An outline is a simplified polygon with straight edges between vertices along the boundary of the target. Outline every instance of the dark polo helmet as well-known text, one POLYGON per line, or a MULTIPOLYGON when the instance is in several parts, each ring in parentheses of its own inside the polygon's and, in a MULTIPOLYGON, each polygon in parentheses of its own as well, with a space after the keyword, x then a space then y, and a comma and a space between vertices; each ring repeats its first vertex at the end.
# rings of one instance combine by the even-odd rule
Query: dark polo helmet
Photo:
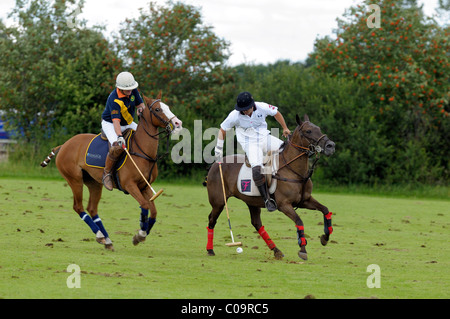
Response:
POLYGON ((254 100, 252 96, 249 92, 243 92, 239 94, 237 98, 237 102, 235 106, 235 109, 238 111, 244 111, 249 109, 253 107, 255 104, 254 100))

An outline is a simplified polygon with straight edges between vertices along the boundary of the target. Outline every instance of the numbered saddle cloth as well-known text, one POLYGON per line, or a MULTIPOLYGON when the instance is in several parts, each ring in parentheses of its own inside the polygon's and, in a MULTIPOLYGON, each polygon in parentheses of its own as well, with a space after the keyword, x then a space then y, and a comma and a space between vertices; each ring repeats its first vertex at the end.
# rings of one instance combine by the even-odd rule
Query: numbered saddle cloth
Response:
MULTIPOLYGON (((252 175, 252 168, 245 163, 241 167, 238 176, 237 183, 237 187, 240 193, 249 196, 262 196, 253 180, 252 175)), ((269 193, 272 194, 275 192, 277 185, 277 180, 272 178, 272 174, 276 173, 278 169, 279 165, 279 152, 273 152, 273 153, 266 155, 264 159, 263 170, 263 174, 265 175, 269 190, 269 193)), ((244 157, 244 155, 237 155, 237 157, 244 157)))

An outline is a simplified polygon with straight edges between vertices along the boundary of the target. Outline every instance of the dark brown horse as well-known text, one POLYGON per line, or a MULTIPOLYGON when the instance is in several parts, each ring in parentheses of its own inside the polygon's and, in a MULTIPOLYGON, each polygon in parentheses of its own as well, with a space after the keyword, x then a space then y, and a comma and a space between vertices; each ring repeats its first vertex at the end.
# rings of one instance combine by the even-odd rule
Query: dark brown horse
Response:
MULTIPOLYGON (((97 242, 104 244, 105 248, 113 250, 112 242, 98 215, 98 204, 101 197, 103 188, 102 179, 103 169, 86 165, 85 160, 86 151, 95 134, 78 134, 69 139, 62 145, 55 147, 45 161, 40 164, 45 167, 54 155, 58 154, 56 161, 56 166, 71 188, 73 193, 73 209, 90 227, 96 236, 97 242), (87 207, 88 216, 85 212, 82 201, 83 193, 83 184, 87 186, 90 195, 87 207)), ((156 99, 144 98, 145 108, 139 119, 139 123, 135 132, 131 137, 128 149, 135 162, 144 176, 148 177, 148 183, 153 183, 157 177, 158 171, 156 162, 159 136, 158 127, 164 128, 169 135, 172 130, 170 119, 166 115, 168 107, 160 101, 161 92, 156 99)), ((131 161, 126 159, 124 164, 117 172, 120 188, 134 197, 139 203, 141 210, 140 231, 133 238, 133 242, 136 246, 140 242, 144 241, 156 220, 157 212, 154 202, 149 200, 154 194, 131 161), (150 209, 150 216, 147 215, 150 209)), ((114 181, 114 188, 118 188, 116 181, 114 181)))
MULTIPOLYGON (((274 196, 279 210, 295 222, 300 249, 298 256, 307 261, 306 243, 303 222, 294 209, 298 207, 322 211, 324 218, 324 233, 321 237, 321 245, 326 245, 332 232, 331 215, 327 207, 321 204, 311 196, 312 184, 310 177, 312 173, 309 168, 309 156, 323 152, 327 157, 335 152, 335 143, 322 133, 319 127, 310 122, 306 114, 303 123, 297 115, 296 120, 298 125, 289 138, 284 148, 279 155, 279 168, 277 173, 271 176, 279 181, 274 196)), ((261 196, 252 197, 240 193, 237 186, 237 177, 242 165, 242 160, 238 160, 238 154, 224 157, 222 167, 226 198, 233 196, 245 202, 250 210, 251 223, 273 252, 276 259, 282 259, 283 253, 278 249, 265 230, 260 218, 261 208, 265 206, 261 196)), ((214 163, 209 170, 207 177, 207 191, 212 210, 209 216, 207 252, 211 256, 215 255, 213 248, 214 226, 225 205, 218 162, 214 163)))

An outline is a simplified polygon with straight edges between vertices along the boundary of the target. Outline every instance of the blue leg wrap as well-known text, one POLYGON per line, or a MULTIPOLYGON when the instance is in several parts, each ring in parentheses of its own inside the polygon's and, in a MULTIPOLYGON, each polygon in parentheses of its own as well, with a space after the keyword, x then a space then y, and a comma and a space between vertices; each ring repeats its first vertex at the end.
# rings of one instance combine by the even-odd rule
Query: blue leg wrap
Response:
POLYGON ((148 220, 148 225, 147 236, 149 233, 156 221, 156 219, 150 218, 148 220))
POLYGON ((94 234, 95 234, 100 230, 99 228, 94 222, 88 214, 84 212, 83 212, 79 215, 82 220, 90 227, 94 234))
POLYGON ((110 237, 109 236, 103 225, 101 220, 98 215, 94 216, 93 219, 94 223, 98 226, 99 230, 102 232, 105 237, 106 238, 110 237))
POLYGON ((150 218, 148 217, 149 213, 147 209, 143 209, 141 206, 141 215, 140 224, 141 230, 146 231, 147 235, 148 235, 151 229, 152 228, 156 221, 156 219, 150 218))
POLYGON ((148 215, 149 213, 147 209, 143 209, 141 206, 141 211, 140 226, 142 231, 147 231, 149 223, 148 225, 149 220, 148 215))

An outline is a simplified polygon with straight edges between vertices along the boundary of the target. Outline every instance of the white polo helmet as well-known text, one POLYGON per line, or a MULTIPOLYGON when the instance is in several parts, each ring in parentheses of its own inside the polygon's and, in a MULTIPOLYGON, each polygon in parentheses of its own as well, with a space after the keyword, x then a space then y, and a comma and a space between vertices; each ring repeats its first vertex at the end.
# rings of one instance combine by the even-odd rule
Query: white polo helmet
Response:
POLYGON ((133 76, 130 72, 122 72, 117 76, 116 81, 116 87, 123 90, 132 90, 138 87, 138 82, 136 82, 133 76))

